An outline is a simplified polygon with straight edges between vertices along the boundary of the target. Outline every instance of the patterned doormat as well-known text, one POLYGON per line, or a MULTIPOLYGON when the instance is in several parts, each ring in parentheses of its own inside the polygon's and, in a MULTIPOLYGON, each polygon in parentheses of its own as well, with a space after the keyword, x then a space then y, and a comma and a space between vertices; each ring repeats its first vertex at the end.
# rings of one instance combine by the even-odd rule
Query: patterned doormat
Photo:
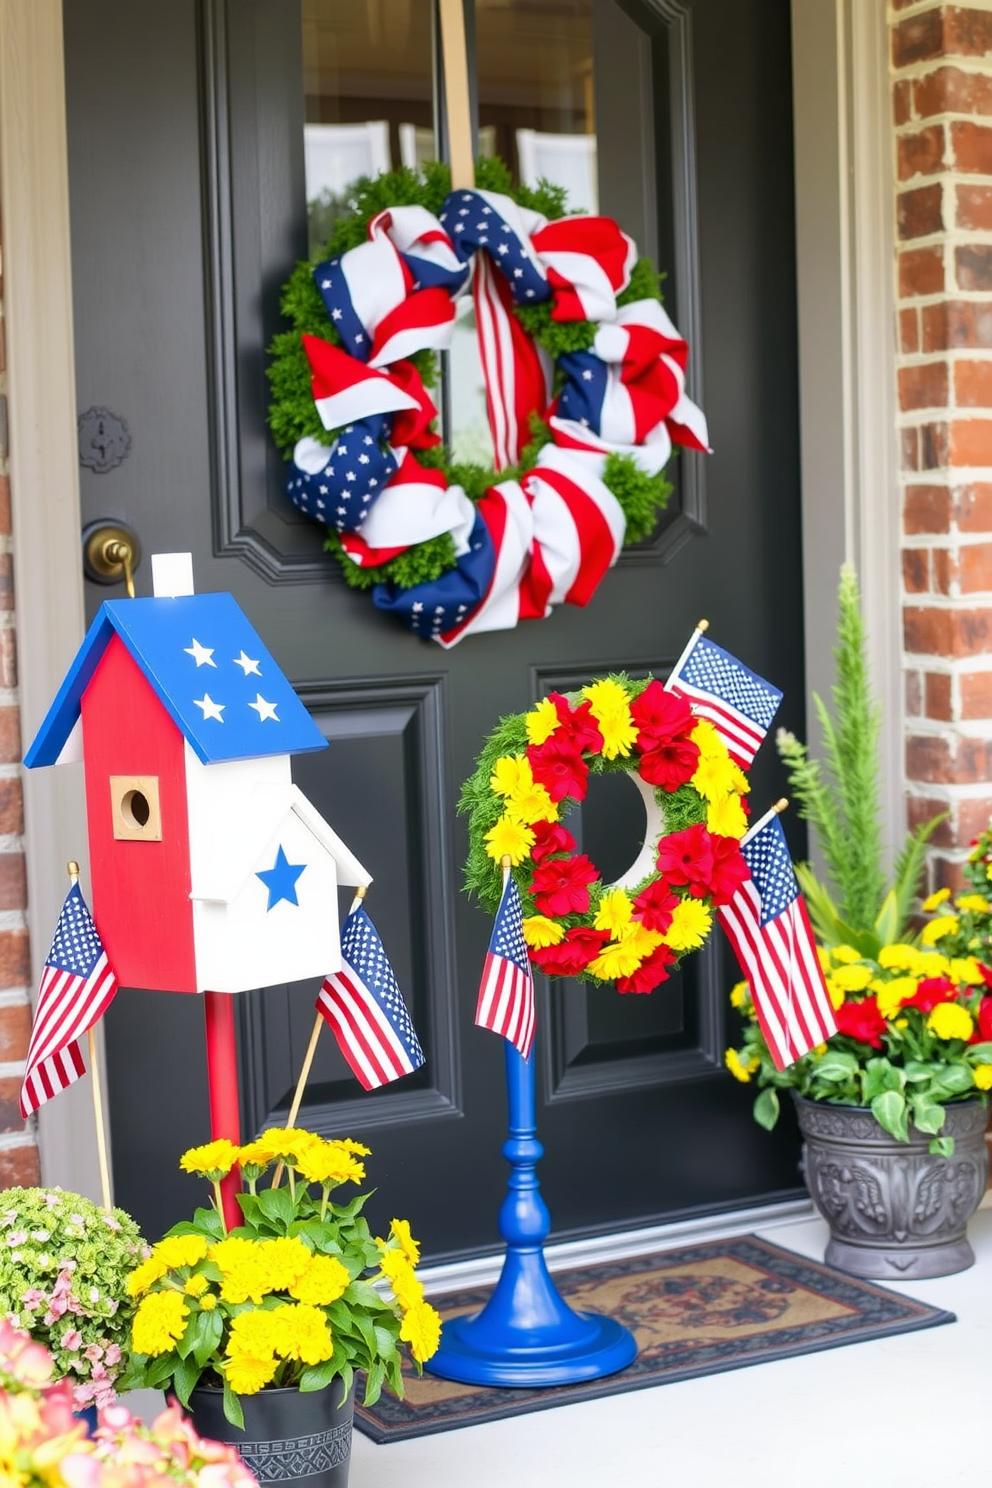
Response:
MULTIPOLYGON (((469 1386, 408 1372, 404 1401, 385 1393, 371 1410, 355 1405, 355 1425, 376 1443, 389 1443, 553 1407, 856 1343, 956 1321, 954 1315, 832 1269, 751 1235, 555 1274, 556 1284, 575 1310, 599 1312, 623 1322, 637 1336, 638 1356, 628 1368, 605 1379, 564 1387, 516 1389, 469 1386)), ((431 1299, 445 1317, 479 1310, 488 1298, 489 1288, 460 1291, 431 1299)))

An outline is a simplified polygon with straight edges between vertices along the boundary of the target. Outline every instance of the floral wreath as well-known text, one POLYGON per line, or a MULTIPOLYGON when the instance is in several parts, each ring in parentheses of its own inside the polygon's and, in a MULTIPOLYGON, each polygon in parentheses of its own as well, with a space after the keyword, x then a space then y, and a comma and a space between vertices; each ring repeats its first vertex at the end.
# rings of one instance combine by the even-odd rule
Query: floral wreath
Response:
POLYGON ((511 628, 521 619, 546 617, 556 603, 587 604, 623 547, 650 536, 673 488, 661 474, 676 443, 707 451, 706 418, 684 393, 688 348, 662 307, 658 274, 611 218, 566 214, 565 192, 556 186, 514 187, 502 161, 479 160, 476 190, 451 192, 447 167, 428 164, 421 175, 406 169, 361 182, 317 263, 299 263, 284 287, 280 306, 293 328, 273 340, 269 423, 276 444, 290 463, 286 492, 298 510, 328 527, 327 548, 337 556, 349 585, 371 589, 374 604, 447 648, 469 633, 511 628), (450 345, 460 300, 470 293, 474 303, 495 463, 492 469, 454 462, 436 429, 437 410, 428 390, 437 382, 437 353, 450 345))
POLYGON ((502 886, 500 864, 507 860, 522 898, 524 935, 531 961, 549 976, 578 977, 615 985, 620 993, 648 993, 668 978, 686 952, 702 946, 711 930, 714 909, 729 902, 749 874, 739 844, 747 826, 747 776, 731 758, 714 724, 696 714, 687 699, 653 679, 637 681, 619 675, 598 679, 571 697, 553 692, 529 711, 502 719, 483 747, 475 771, 463 788, 460 809, 469 813, 469 849, 465 885, 491 913, 499 903, 502 886), (608 885, 559 818, 570 804, 584 800, 590 775, 626 770, 640 787, 649 807, 649 828, 641 855, 619 884, 608 885))

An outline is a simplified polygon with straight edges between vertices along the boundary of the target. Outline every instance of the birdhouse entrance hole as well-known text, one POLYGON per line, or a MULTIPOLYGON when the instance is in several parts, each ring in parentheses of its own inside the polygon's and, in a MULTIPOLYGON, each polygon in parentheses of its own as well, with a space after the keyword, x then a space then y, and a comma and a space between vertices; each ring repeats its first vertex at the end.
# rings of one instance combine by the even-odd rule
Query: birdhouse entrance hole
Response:
POLYGON ((120 840, 162 841, 158 777, 140 776, 111 776, 110 780, 114 838, 120 840))

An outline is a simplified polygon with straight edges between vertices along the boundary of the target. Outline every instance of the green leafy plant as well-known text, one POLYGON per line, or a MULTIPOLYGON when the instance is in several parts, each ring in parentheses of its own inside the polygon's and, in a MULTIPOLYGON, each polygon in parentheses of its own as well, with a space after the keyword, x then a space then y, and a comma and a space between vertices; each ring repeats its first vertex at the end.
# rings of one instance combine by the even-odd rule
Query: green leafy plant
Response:
POLYGON ((234 1425, 244 1426, 240 1397, 270 1386, 316 1391, 340 1376, 347 1394, 357 1369, 366 1372, 365 1404, 373 1404, 386 1383, 402 1397, 401 1343, 408 1344, 418 1371, 439 1345, 440 1321, 414 1272, 420 1251, 406 1221, 393 1219, 388 1238, 374 1239, 362 1214, 367 1194, 336 1204, 329 1195, 342 1184, 362 1182, 368 1149, 351 1141, 327 1141, 299 1129, 271 1129, 241 1148, 222 1139, 188 1151, 181 1160, 183 1170, 201 1175, 214 1185, 214 1203, 173 1227, 129 1277, 128 1290, 136 1302, 128 1386, 172 1390, 185 1405, 197 1384, 222 1388, 225 1414, 234 1425), (237 1163, 247 1188, 237 1196, 244 1223, 227 1231, 218 1186, 237 1163), (275 1165, 272 1183, 259 1187, 260 1179, 275 1165), (284 1167, 288 1172, 288 1187, 278 1182, 284 1167))

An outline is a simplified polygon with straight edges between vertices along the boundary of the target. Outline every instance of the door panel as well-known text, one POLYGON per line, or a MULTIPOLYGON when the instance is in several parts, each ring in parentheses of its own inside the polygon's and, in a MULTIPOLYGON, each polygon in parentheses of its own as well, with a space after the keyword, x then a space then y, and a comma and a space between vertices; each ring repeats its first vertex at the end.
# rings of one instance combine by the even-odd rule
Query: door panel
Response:
MULTIPOLYGON (((788 0, 589 0, 602 201, 667 268, 666 301, 691 342, 696 391, 709 417, 713 456, 679 458, 674 503, 654 538, 621 558, 590 606, 442 652, 401 629, 343 584, 322 549, 320 532, 283 499, 284 468, 265 431, 265 346, 279 328, 278 287, 308 247, 303 157, 303 25, 316 0, 172 0, 65 0, 79 407, 107 406, 126 420, 133 440, 129 459, 109 475, 81 472, 84 517, 119 516, 136 529, 146 551, 192 548, 198 588, 232 590, 315 715, 330 748, 294 762, 294 776, 375 877, 368 905, 391 955, 429 1058, 425 1070, 379 1093, 363 1095, 325 1034, 301 1118, 319 1129, 367 1140, 388 1214, 408 1213, 430 1256, 492 1249, 504 1175, 503 1049, 471 1022, 490 924, 460 891, 466 829, 454 812, 460 785, 496 718, 609 669, 665 674, 701 613, 717 638, 787 690, 782 722, 803 726, 788 0)), ((731 968, 717 943, 650 998, 625 998, 572 983, 539 986, 538 1075, 543 1182, 558 1234, 612 1229, 757 1201, 797 1189, 795 1132, 789 1124, 770 1138, 750 1122, 750 1096, 722 1070, 731 968)), ((207 1133, 201 1025, 195 999, 124 990, 107 1019, 117 1196, 155 1233, 189 1207, 191 1185, 170 1172, 181 1149, 207 1133)), ((313 1020, 313 985, 247 993, 238 1003, 245 1128, 284 1116, 313 1020)), ((629 854, 639 823, 621 798, 589 798, 578 829, 604 866, 629 854)), ((766 746, 753 776, 758 809, 781 790, 781 776, 766 746)), ((535 128, 526 99, 501 118, 535 128)), ((430 32, 428 0, 411 0, 406 9, 430 32)), ((484 68, 477 91, 483 126, 490 106, 484 68)), ((340 118, 365 118, 353 96, 340 118)), ((425 130, 426 98, 412 123, 425 130)), ((91 608, 108 593, 90 586, 91 608)))

